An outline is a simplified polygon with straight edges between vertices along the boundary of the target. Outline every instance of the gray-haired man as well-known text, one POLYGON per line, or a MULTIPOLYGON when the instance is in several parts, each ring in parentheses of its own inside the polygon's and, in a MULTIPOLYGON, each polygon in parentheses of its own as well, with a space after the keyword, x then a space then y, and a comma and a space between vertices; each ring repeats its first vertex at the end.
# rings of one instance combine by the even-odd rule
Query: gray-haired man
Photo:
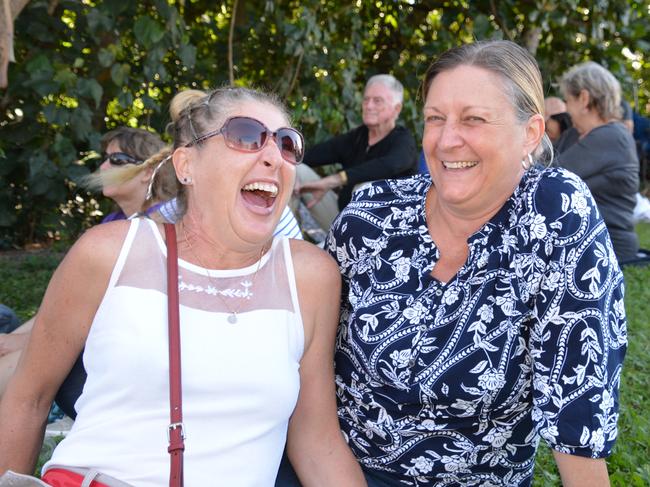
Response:
POLYGON ((304 159, 305 164, 298 166, 296 192, 301 194, 305 203, 320 226, 327 231, 338 213, 350 201, 354 187, 361 183, 376 180, 409 176, 416 173, 418 156, 415 141, 411 133, 405 128, 396 124, 402 107, 404 89, 401 83, 391 75, 381 74, 370 78, 366 84, 362 106, 362 125, 346 133, 332 138, 308 149, 304 159), (309 166, 320 166, 335 163, 341 164, 343 171, 321 179, 309 166), (338 187, 338 197, 332 190, 338 187))

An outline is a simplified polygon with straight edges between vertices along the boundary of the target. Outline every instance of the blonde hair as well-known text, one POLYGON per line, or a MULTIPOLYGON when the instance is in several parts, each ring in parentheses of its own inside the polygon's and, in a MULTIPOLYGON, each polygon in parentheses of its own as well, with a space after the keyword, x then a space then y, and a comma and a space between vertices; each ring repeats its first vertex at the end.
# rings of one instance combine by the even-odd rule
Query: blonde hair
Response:
POLYGON ((621 88, 619 82, 610 71, 592 60, 573 66, 561 77, 560 86, 564 96, 570 95, 574 98, 578 96, 583 89, 589 93, 589 107, 595 110, 603 120, 620 119, 622 115, 621 104, 621 88))
POLYGON ((185 213, 187 206, 187 195, 184 186, 178 182, 171 160, 171 156, 176 148, 196 143, 198 147, 202 142, 196 142, 201 136, 223 123, 239 104, 250 101, 270 104, 279 110, 289 122, 290 117, 283 103, 274 95, 251 89, 239 87, 222 87, 209 92, 193 89, 184 90, 175 95, 170 103, 169 111, 171 120, 167 127, 167 132, 173 137, 173 145, 164 149, 150 159, 145 160, 145 164, 155 165, 151 188, 153 193, 162 193, 160 187, 165 185, 170 178, 164 175, 173 175, 174 187, 174 193, 177 199, 177 213, 180 217, 185 213))
MULTIPOLYGON (((104 187, 123 184, 136 178, 149 168, 155 168, 170 151, 170 149, 157 134, 142 129, 127 127, 122 127, 108 132, 101 138, 101 145, 103 153, 112 142, 117 143, 123 152, 143 162, 139 164, 128 164, 103 170, 98 170, 82 179, 82 185, 92 190, 100 190, 104 187)), ((162 168, 158 173, 151 196, 143 204, 142 210, 146 209, 153 201, 163 201, 173 198, 177 192, 177 186, 175 174, 172 167, 162 168)))
MULTIPOLYGON (((544 96, 542 78, 536 61, 532 55, 525 49, 511 41, 481 41, 463 45, 451 49, 440 55, 431 65, 426 72, 422 86, 422 95, 425 100, 434 78, 439 74, 463 65, 479 67, 497 75, 505 82, 506 94, 515 111, 517 119, 522 123, 527 121, 536 114, 544 116, 544 96)), ((545 133, 539 145, 532 154, 538 161, 547 164, 551 162, 553 157, 553 148, 550 140, 545 133)))

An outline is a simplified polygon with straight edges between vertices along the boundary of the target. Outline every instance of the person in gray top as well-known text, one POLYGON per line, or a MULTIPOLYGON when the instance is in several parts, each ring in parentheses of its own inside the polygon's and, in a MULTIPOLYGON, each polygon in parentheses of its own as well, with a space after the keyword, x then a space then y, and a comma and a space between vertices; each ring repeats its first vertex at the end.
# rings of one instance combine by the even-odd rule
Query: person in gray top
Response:
POLYGON ((635 231, 633 213, 639 188, 639 164, 634 139, 620 120, 621 114, 620 106, 621 94, 620 84, 608 70, 592 61, 574 66, 565 73, 559 82, 573 123, 579 134, 579 139, 556 157, 556 164, 575 173, 584 180, 593 194, 611 237, 616 256, 620 263, 636 259, 639 248, 638 238, 635 231))

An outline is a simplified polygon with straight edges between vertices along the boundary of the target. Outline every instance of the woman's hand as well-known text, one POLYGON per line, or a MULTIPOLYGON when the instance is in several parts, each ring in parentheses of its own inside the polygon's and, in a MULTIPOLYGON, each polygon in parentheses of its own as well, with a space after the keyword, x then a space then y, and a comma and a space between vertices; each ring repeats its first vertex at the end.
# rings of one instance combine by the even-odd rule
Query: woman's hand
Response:
POLYGON ((23 349, 26 345, 28 341, 29 337, 29 333, 11 333, 7 334, 0 334, 0 357, 23 349))
POLYGON ((305 202, 307 208, 310 209, 322 200, 322 199, 328 191, 343 185, 341 177, 339 173, 325 177, 317 181, 303 183, 302 185, 296 185, 294 192, 301 195, 305 193, 311 194, 312 198, 305 202))
MULTIPOLYGON (((36 318, 31 318, 10 333, 8 334, 0 334, 0 357, 24 349, 29 339, 29 335, 31 332, 35 319, 36 318)), ((0 397, 2 394, 2 390, 0 390, 0 397)))

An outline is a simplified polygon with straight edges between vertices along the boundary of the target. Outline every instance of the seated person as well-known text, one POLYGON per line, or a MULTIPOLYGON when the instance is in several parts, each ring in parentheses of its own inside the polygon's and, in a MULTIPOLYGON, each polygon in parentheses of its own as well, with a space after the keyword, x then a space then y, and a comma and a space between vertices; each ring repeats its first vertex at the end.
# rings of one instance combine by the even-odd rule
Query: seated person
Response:
POLYGON ((418 174, 429 174, 429 170, 426 163, 426 158, 423 150, 421 152, 418 159, 418 174))
POLYGON ((13 310, 5 305, 0 304, 0 333, 8 333, 14 330, 19 326, 19 322, 18 318, 13 310))
POLYGON ((628 130, 632 135, 634 132, 634 124, 633 111, 629 103, 625 100, 621 98, 621 122, 628 130))
POLYGON ((553 144, 555 145, 565 131, 572 127, 572 124, 570 116, 566 111, 566 105, 563 100, 557 97, 547 97, 545 100, 545 115, 546 133, 553 144))
POLYGON ((555 96, 550 96, 545 98, 544 99, 544 120, 546 124, 546 134, 551 141, 555 144, 564 130, 566 130, 566 119, 569 119, 569 128, 571 119, 566 112, 566 105, 563 100, 555 96), (560 114, 564 114, 566 116, 557 116, 560 114))
POLYGON ((54 274, 39 311, 29 343, 0 403, 0 472, 33 473, 40 446, 43 420, 56 390, 83 348, 88 378, 76 407, 78 415, 73 427, 41 470, 46 485, 233 485, 273 485, 284 444, 300 478, 306 485, 365 486, 362 473, 338 429, 333 374, 333 352, 340 294, 340 274, 328 254, 306 242, 272 236, 294 188, 295 165, 303 159, 303 137, 289 125, 287 111, 276 97, 244 88, 228 87, 209 93, 187 90, 175 95, 170 104, 174 144, 150 167, 173 166, 180 183, 177 199, 183 215, 175 225, 164 226, 144 217, 93 227, 77 241, 54 274), (183 365, 177 367, 178 380, 169 380, 172 358, 183 365), (179 402, 169 400, 182 391, 182 416, 179 402), (323 289, 312 286, 315 277, 323 289), (169 339, 167 328, 177 330, 169 339), (166 263, 175 267, 170 275, 166 263))
MULTIPOLYGON (((89 188, 102 190, 103 195, 113 200, 117 206, 116 210, 105 216, 101 223, 127 219, 140 215, 150 216, 159 211, 162 219, 175 222, 178 211, 175 198, 178 190, 176 176, 171 165, 167 164, 160 165, 160 170, 153 169, 162 161, 152 156, 168 148, 158 135, 142 129, 122 127, 106 133, 102 138, 101 145, 105 157, 98 171, 89 176, 85 182, 89 188), (155 185, 151 179, 156 170, 155 185)), ((7 383, 16 368, 20 355, 28 340, 35 318, 32 318, 18 327, 0 333, 0 399, 3 394, 7 383)), ((81 393, 86 379, 86 373, 80 355, 56 395, 56 402, 66 415, 74 419, 76 415, 74 405, 81 393)), ((274 234, 296 239, 303 239, 298 224, 287 206, 283 212, 274 234)))
MULTIPOLYGON (((646 116, 644 116, 638 111, 633 112, 633 119, 634 129, 633 134, 634 138, 637 143, 637 150, 640 160, 645 162, 646 166, 650 158, 650 103, 647 103, 645 109, 646 116)), ((647 166, 644 170, 647 171, 647 166)))
POLYGON ((558 154, 555 161, 558 165, 574 172, 586 182, 594 197, 610 234, 616 256, 620 263, 637 259, 639 244, 634 225, 633 215, 639 184, 639 162, 637 157, 635 143, 628 129, 621 123, 620 84, 610 72, 595 62, 586 62, 570 69, 561 79, 561 86, 573 124, 579 135, 579 140, 558 154))
POLYGON ((363 125, 352 130, 311 147, 306 153, 303 164, 297 167, 296 193, 303 195, 303 200, 320 226, 326 231, 338 213, 350 201, 354 187, 361 183, 382 179, 406 177, 415 174, 417 170, 418 151, 412 134, 404 127, 396 124, 402 107, 403 95, 403 85, 391 75, 381 74, 370 78, 366 84, 362 106, 363 125), (307 166, 321 166, 336 163, 341 164, 344 170, 321 179, 307 166), (333 189, 338 189, 338 197, 334 194, 333 189), (311 198, 305 196, 306 192, 310 194, 311 198))
MULTIPOLYGON (((105 156, 97 172, 87 178, 86 183, 88 187, 101 189, 103 194, 114 201, 117 209, 104 217, 102 223, 123 219, 136 215, 142 211, 146 213, 156 208, 156 199, 145 200, 148 184, 154 167, 145 166, 143 162, 167 146, 158 135, 142 129, 121 127, 104 134, 101 141, 101 149, 105 156)), ((34 321, 33 317, 9 334, 0 334, 0 398, 3 394, 7 383, 16 368, 21 353, 29 338, 34 321)), ((85 380, 85 372, 80 357, 75 364, 71 373, 65 381, 57 398, 57 403, 66 414, 74 418, 74 403, 80 394, 85 380)), ((162 196, 169 196, 165 191, 166 185, 161 185, 162 196)), ((168 176, 173 176, 173 170, 168 176)))

